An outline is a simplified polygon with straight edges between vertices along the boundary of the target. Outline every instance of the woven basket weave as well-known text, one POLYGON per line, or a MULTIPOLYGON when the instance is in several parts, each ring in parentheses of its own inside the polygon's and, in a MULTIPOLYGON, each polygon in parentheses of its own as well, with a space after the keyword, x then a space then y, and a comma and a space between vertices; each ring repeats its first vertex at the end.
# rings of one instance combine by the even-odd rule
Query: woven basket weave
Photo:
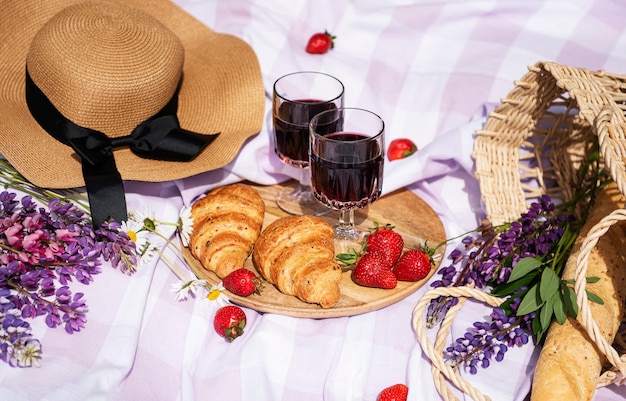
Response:
MULTIPOLYGON (((545 193, 555 200, 569 200, 581 178, 576 174, 597 140, 599 144, 601 161, 609 172, 621 193, 626 195, 626 118, 626 76, 599 71, 595 72, 548 62, 540 62, 529 68, 529 72, 516 82, 514 88, 491 114, 483 129, 477 132, 473 155, 476 163, 476 172, 487 214, 493 224, 499 224, 519 218, 520 214, 528 210, 529 203, 545 193)), ((475 299, 491 306, 498 306, 503 300, 469 287, 441 287, 426 292, 413 311, 413 324, 422 348, 431 361, 433 375, 437 389, 445 400, 455 400, 450 383, 476 400, 490 400, 460 376, 458 372, 444 363, 443 354, 454 318, 466 299, 475 299), (434 343, 428 337, 424 323, 424 315, 430 301, 442 295, 459 297, 460 302, 448 312, 437 333, 434 343)), ((619 209, 604 218, 591 229, 581 246, 575 275, 577 300, 582 325, 613 367, 602 374, 598 386, 626 382, 626 355, 620 355, 614 347, 603 339, 593 318, 585 292, 588 257, 598 240, 613 224, 626 219, 626 210, 619 209)), ((623 348, 626 335, 621 332, 614 342, 623 348)), ((579 211, 585 206, 581 201, 579 211)))

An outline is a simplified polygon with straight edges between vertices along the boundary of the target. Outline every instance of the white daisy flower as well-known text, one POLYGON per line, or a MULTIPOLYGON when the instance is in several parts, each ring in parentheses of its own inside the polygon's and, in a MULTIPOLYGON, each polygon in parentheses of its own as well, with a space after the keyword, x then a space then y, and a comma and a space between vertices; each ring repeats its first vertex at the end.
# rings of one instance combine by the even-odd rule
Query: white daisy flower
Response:
POLYGON ((120 231, 122 231, 127 234, 131 241, 135 243, 137 249, 139 250, 141 246, 145 243, 146 239, 145 232, 142 231, 143 227, 143 223, 131 219, 126 220, 121 223, 120 231))
POLYGON ((225 289, 221 280, 217 285, 213 286, 209 289, 208 293, 205 299, 207 303, 214 305, 218 308, 228 305, 230 302, 228 298, 223 291, 225 289))
POLYGON ((186 282, 181 280, 173 284, 170 290, 176 294, 176 301, 182 301, 186 300, 191 297, 195 298, 197 294, 201 292, 205 289, 207 284, 206 280, 191 280, 186 282))
POLYGON ((179 217, 178 228, 181 239, 182 245, 186 247, 188 246, 190 236, 193 230, 193 219, 191 213, 191 207, 183 206, 179 213, 179 217))
POLYGON ((158 244, 156 243, 158 238, 149 231, 145 230, 143 221, 138 221, 130 217, 128 221, 122 222, 120 230, 126 232, 130 239, 135 243, 137 256, 139 257, 138 266, 144 265, 150 262, 153 258, 155 254, 155 248, 158 244))
POLYGON ((137 254, 139 257, 138 265, 141 266, 147 264, 151 262, 155 256, 157 252, 156 253, 157 246, 148 240, 147 239, 141 248, 137 247, 137 254))
POLYGON ((137 211, 132 214, 132 218, 138 222, 142 223, 146 230, 156 231, 158 227, 159 223, 155 216, 153 211, 148 208, 144 208, 143 211, 137 211))

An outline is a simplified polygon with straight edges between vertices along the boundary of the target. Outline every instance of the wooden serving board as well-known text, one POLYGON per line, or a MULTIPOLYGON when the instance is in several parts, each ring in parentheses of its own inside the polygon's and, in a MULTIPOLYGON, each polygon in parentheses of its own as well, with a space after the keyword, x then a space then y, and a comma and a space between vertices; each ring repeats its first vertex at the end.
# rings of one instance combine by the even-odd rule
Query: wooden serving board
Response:
MULTIPOLYGON (((333 308, 324 309, 317 305, 303 302, 294 296, 284 295, 271 284, 266 282, 261 294, 253 294, 247 297, 241 297, 225 291, 231 302, 262 312, 273 313, 295 317, 314 318, 330 318, 355 315, 380 309, 405 298, 424 285, 437 269, 445 251, 445 246, 441 246, 434 255, 435 262, 426 278, 417 282, 399 282, 396 288, 388 290, 359 286, 352 281, 350 272, 344 272, 340 283, 341 298, 333 308)), ((445 230, 441 221, 433 209, 420 198, 405 188, 383 196, 368 208, 355 212, 355 223, 362 229, 366 230, 374 226, 374 220, 382 225, 389 223, 395 226, 395 230, 402 234, 405 242, 405 249, 413 248, 427 243, 433 246, 445 240, 445 230)), ((263 186, 246 182, 258 191, 267 205, 263 228, 278 218, 288 215, 276 206, 276 196, 280 190, 291 183, 263 186)), ((205 279, 211 285, 217 285, 221 280, 217 275, 203 268, 185 247, 186 258, 192 262, 191 267, 199 278, 205 279)), ((320 217, 335 226, 339 213, 334 211, 320 217)), ((245 262, 245 267, 256 272, 251 257, 245 262)))

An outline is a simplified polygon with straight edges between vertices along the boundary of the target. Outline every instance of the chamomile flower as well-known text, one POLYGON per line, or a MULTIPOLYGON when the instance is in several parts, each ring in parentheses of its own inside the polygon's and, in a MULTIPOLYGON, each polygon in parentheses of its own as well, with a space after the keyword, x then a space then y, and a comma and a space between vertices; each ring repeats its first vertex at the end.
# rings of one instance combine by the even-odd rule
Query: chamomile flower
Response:
POLYGON ((206 297, 207 302, 214 305, 219 308, 228 305, 230 302, 227 296, 223 292, 225 289, 221 280, 218 284, 211 287, 206 297))
POLYGON ((131 219, 126 220, 121 223, 120 231, 126 233, 131 241, 135 243, 138 249, 140 246, 140 241, 146 237, 140 234, 143 228, 143 224, 131 219))
POLYGON ((183 206, 179 214, 178 228, 180 233, 181 241, 183 246, 187 247, 189 243, 190 236, 193 230, 193 221, 191 213, 191 207, 183 206))
POLYGON ((139 263, 141 265, 147 264, 151 262, 155 256, 156 252, 155 253, 156 248, 154 247, 149 247, 145 248, 140 256, 139 263))
POLYGON ((143 223, 132 219, 128 219, 128 220, 121 223, 120 231, 122 231, 127 234, 131 241, 135 243, 138 254, 140 250, 145 248, 148 241, 149 233, 143 229, 143 223))
POLYGON ((197 279, 186 281, 180 280, 172 285, 171 290, 173 292, 176 294, 176 301, 184 301, 191 297, 195 298, 197 294, 207 289, 207 282, 204 280, 197 279))
POLYGON ((145 208, 141 211, 137 211, 133 212, 132 218, 137 221, 142 223, 145 229, 149 231, 156 231, 159 225, 159 222, 154 215, 154 213, 151 209, 145 208))
POLYGON ((138 265, 142 265, 150 262, 154 256, 154 246, 151 232, 145 229, 143 221, 136 221, 133 214, 130 219, 121 223, 120 230, 126 233, 132 242, 134 242, 136 247, 136 253, 139 258, 138 265))

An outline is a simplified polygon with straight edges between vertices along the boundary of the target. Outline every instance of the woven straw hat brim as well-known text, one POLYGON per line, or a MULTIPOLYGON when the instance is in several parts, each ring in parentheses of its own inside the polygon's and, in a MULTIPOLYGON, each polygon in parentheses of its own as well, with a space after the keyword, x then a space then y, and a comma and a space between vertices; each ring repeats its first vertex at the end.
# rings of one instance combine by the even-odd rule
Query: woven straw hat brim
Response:
MULTIPOLYGON (((191 162, 170 162, 146 159, 137 156, 127 149, 114 150, 117 167, 123 179, 153 182, 167 181, 186 177, 222 167, 232 161, 246 140, 261 131, 264 115, 265 95, 259 63, 253 50, 242 40, 231 35, 217 33, 211 30, 168 0, 107 0, 111 2, 139 9, 158 19, 179 37, 185 49, 182 85, 180 89, 178 115, 181 127, 187 130, 205 134, 221 132, 220 136, 191 162)), ((80 160, 71 148, 60 143, 43 130, 32 117, 25 103, 25 74, 26 56, 33 37, 44 23, 65 7, 81 2, 77 0, 50 1, 28 0, 5 0, 3 11, 0 15, 0 32, 3 39, 0 48, 0 152, 15 168, 35 185, 52 188, 70 188, 84 185, 80 160)))

